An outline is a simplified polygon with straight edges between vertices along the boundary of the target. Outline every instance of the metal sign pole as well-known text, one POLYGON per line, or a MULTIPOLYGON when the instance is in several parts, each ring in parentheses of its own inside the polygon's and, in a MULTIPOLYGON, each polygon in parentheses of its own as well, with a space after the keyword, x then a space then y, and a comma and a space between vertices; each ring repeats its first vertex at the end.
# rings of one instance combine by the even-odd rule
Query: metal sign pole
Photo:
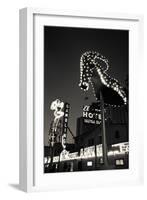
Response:
POLYGON ((107 152, 108 154, 107 145, 106 130, 105 123, 105 119, 104 106, 104 102, 102 93, 100 90, 100 100, 101 114, 101 118, 102 132, 102 146, 103 156, 103 160, 105 168, 108 168, 108 159, 107 152))

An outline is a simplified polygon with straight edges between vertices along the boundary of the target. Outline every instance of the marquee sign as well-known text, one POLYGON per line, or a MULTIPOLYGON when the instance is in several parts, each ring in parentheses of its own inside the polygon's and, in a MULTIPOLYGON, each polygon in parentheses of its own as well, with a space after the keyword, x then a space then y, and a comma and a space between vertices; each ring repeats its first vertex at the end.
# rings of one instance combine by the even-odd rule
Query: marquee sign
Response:
POLYGON ((129 151, 129 143, 127 142, 125 143, 121 143, 112 145, 112 148, 115 148, 118 152, 119 153, 128 153, 129 151))
POLYGON ((69 156, 67 155, 69 155, 69 151, 63 150, 60 155, 60 161, 62 161, 69 160, 69 156))
MULTIPOLYGON (((85 147, 80 149, 80 154, 77 152, 70 153, 69 151, 63 150, 60 155, 61 156, 54 156, 53 159, 53 163, 61 161, 73 160, 78 159, 87 159, 91 158, 98 157, 98 158, 103 157, 102 146, 102 144, 98 144, 100 145, 85 147)), ((129 143, 127 142, 125 143, 120 143, 112 145, 111 146, 110 150, 108 152, 108 156, 113 156, 121 154, 124 154, 129 152, 129 143)), ((51 159, 50 157, 45 157, 45 164, 46 164, 50 163, 51 159)))
POLYGON ((59 156, 54 156, 53 158, 53 162, 59 162, 59 156))
POLYGON ((95 157, 95 146, 92 146, 84 148, 84 157, 88 158, 87 157, 89 158, 94 157, 95 157))
POLYGON ((97 157, 102 157, 103 155, 102 148, 102 144, 98 144, 100 145, 96 145, 96 149, 97 157))
POLYGON ((86 147, 81 149, 80 152, 80 158, 90 158, 95 157, 95 146, 89 146, 91 147, 86 147))

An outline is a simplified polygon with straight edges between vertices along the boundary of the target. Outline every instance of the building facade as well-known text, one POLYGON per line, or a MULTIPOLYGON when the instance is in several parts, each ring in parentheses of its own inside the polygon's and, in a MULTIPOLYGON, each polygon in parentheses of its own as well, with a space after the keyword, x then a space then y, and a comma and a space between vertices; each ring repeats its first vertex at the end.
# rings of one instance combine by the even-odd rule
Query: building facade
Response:
MULTIPOLYGON (((66 144, 68 148, 64 152, 60 148, 60 153, 56 153, 53 159, 52 168, 48 168, 50 161, 49 156, 46 155, 45 160, 45 172, 59 172, 78 171, 101 170, 105 169, 103 160, 102 141, 102 127, 100 122, 101 120, 100 118, 96 117, 88 111, 88 114, 85 119, 85 114, 77 119, 77 126, 75 139, 75 143, 71 145, 66 144)), ((109 169, 127 169, 129 166, 129 154, 128 119, 128 106, 123 106, 121 107, 108 107, 105 111, 106 120, 105 118, 106 138, 108 151, 107 155, 108 157, 109 169)), ((97 117, 99 115, 99 111, 98 113, 97 117)))

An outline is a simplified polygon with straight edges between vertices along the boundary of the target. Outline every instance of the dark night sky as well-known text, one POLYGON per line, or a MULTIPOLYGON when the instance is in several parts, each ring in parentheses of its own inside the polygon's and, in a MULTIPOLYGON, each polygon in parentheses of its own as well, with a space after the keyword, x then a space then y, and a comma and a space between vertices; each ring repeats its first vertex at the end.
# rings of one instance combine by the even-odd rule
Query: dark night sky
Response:
MULTIPOLYGON (((53 119, 53 111, 50 111, 50 105, 52 101, 58 98, 63 101, 70 103, 71 107, 70 111, 69 126, 74 134, 76 130, 76 118, 82 115, 82 109, 83 105, 88 105, 95 100, 92 94, 92 89, 85 93, 81 91, 78 85, 80 76, 80 58, 82 54, 86 51, 94 50, 102 54, 109 60, 110 68, 107 73, 113 77, 119 80, 122 85, 124 86, 126 78, 128 74, 128 45, 129 35, 128 31, 122 30, 96 29, 78 28, 56 27, 49 27, 45 26, 44 29, 44 141, 46 146, 48 143, 48 132, 51 120, 53 119), (84 100, 87 95, 89 98, 88 100, 84 100)), ((71 136, 68 136, 68 141, 72 142, 71 136)))

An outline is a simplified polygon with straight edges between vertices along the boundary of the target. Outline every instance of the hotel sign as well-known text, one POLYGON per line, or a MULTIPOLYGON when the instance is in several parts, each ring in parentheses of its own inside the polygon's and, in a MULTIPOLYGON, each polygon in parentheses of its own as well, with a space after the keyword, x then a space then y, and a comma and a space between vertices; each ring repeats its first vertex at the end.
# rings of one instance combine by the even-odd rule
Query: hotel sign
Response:
POLYGON ((101 122, 101 114, 99 109, 93 108, 93 109, 86 105, 86 106, 83 107, 83 115, 84 123, 96 124, 100 124, 101 122))

